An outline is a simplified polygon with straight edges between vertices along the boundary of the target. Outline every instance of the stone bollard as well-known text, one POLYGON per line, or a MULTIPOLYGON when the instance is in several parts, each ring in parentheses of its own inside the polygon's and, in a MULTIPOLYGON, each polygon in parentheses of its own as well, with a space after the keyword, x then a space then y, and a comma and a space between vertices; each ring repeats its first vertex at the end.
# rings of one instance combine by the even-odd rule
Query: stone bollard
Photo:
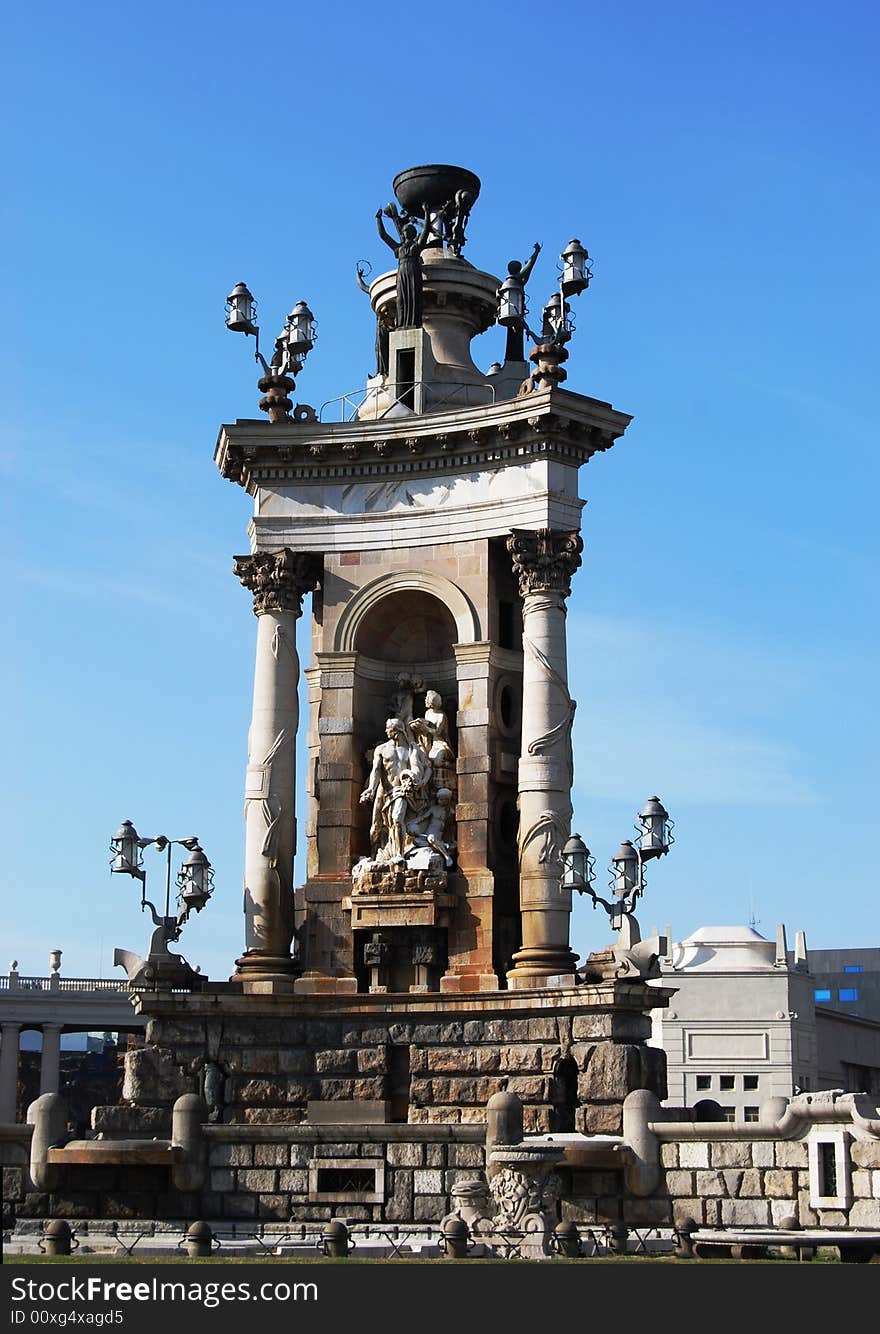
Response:
POLYGON ((579 1258, 582 1254, 579 1232, 576 1224, 570 1220, 562 1220, 556 1226, 553 1233, 553 1248, 556 1254, 562 1258, 579 1258))
MULTIPOLYGON (((803 1262, 808 1262, 813 1260, 815 1253, 815 1248, 807 1246, 795 1245, 791 1246, 781 1246, 780 1253, 785 1257, 803 1262)), ((786 1215, 780 1221, 778 1226, 781 1231, 790 1232, 796 1232, 802 1230, 798 1219, 791 1215, 786 1215)))
POLYGON ((43 1248, 46 1255, 53 1256, 69 1256, 72 1250, 77 1248, 79 1244, 71 1230, 69 1224, 64 1220, 53 1220, 46 1226, 43 1238, 43 1248))
POLYGON ((188 1192, 200 1191, 204 1186, 207 1172, 207 1148, 203 1128, 208 1116, 206 1102, 198 1095, 190 1093, 181 1096, 175 1101, 172 1111, 172 1146, 183 1152, 183 1161, 174 1163, 172 1167, 172 1183, 177 1190, 188 1192))
POLYGON ((57 1093, 47 1093, 39 1096, 28 1108, 27 1120, 33 1127, 30 1149, 30 1175, 35 1191, 42 1192, 54 1189, 58 1179, 58 1168, 47 1163, 48 1149, 64 1144, 67 1134, 67 1107, 63 1098, 57 1093))
POLYGON ((210 1227, 205 1221, 196 1221, 188 1228, 186 1236, 186 1247, 189 1258, 204 1258, 211 1255, 215 1239, 210 1227))
POLYGON ((447 1218, 443 1224, 439 1247, 448 1259, 461 1260, 466 1258, 470 1239, 470 1233, 467 1225, 463 1219, 452 1216, 447 1218))
POLYGON ((345 1223, 338 1219, 332 1219, 325 1226, 317 1248, 330 1258, 346 1258, 351 1247, 349 1231, 345 1223))
POLYGON ((678 1258, 689 1259, 694 1258, 692 1235, 700 1226, 691 1216, 683 1220, 676 1230, 676 1243, 675 1254, 678 1258))
POLYGON ((627 1254, 629 1230, 625 1224, 615 1224, 610 1227, 609 1247, 612 1252, 616 1254, 627 1254))
POLYGON ((500 1092, 491 1096, 486 1104, 487 1122, 486 1145, 488 1162, 492 1148, 498 1145, 517 1145, 523 1140, 523 1104, 516 1094, 505 1092, 500 1092))

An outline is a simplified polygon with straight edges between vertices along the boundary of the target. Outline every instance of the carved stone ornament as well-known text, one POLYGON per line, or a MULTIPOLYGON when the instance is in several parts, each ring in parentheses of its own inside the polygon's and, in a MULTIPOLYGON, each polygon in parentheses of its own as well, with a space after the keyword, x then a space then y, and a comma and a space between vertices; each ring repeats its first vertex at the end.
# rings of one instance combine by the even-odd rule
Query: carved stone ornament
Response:
POLYGON ((519 584, 521 596, 525 598, 528 594, 556 592, 564 597, 569 595, 571 577, 580 565, 583 542, 578 531, 555 531, 547 529, 529 530, 514 529, 507 540, 507 546, 519 584))
POLYGON ((254 600, 254 615, 259 616, 267 612, 291 611, 297 617, 301 616, 303 596, 317 587, 321 573, 321 558, 311 553, 295 553, 286 547, 276 552, 258 552, 253 555, 234 558, 233 570, 243 585, 252 592, 254 600))

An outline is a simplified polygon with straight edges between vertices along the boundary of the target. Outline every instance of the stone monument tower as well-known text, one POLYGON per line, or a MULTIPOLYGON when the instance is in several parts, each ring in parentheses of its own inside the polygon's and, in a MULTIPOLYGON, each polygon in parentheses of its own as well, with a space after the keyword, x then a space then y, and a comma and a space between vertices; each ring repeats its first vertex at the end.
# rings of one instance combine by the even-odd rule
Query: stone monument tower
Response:
POLYGON ((434 166, 403 171, 394 182, 398 202, 377 214, 380 234, 398 256, 398 269, 378 276, 368 290, 387 352, 356 408, 346 399, 342 422, 318 422, 312 410, 298 406, 282 422, 240 421, 221 430, 216 457, 219 469, 253 496, 252 554, 236 560, 236 572, 255 597, 257 660, 247 786, 246 952, 237 964, 242 985, 320 994, 370 991, 464 993, 574 984, 575 957, 569 943, 571 892, 561 887, 559 852, 570 832, 573 704, 568 690, 565 602, 581 558, 579 468, 623 433, 630 419, 606 403, 560 389, 565 336, 538 342, 534 380, 525 361, 506 362, 485 375, 474 365, 469 345, 498 315, 500 280, 463 258, 464 225, 479 192, 480 180, 462 169, 434 166), (292 773, 297 712, 294 623, 311 591, 313 663, 307 670, 310 697, 306 883, 294 895, 290 872, 297 826, 292 773), (382 218, 393 219, 401 241, 391 239, 382 218))

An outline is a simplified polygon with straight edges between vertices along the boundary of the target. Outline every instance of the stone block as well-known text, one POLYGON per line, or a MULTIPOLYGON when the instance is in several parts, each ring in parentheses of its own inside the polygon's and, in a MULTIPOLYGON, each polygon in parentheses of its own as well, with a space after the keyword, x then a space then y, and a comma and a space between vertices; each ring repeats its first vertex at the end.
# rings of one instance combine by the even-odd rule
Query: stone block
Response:
POLYGON ((476 1088, 478 1082, 474 1079, 461 1079, 455 1078, 449 1080, 448 1101, 461 1104, 473 1104, 477 1101, 476 1088))
POLYGON ((776 1163, 777 1167, 804 1168, 808 1167, 808 1150, 806 1141, 798 1140, 780 1141, 776 1143, 776 1163))
POLYGON ((623 1213, 624 1219, 629 1225, 637 1227, 670 1225, 672 1219, 672 1204, 667 1198, 640 1198, 632 1196, 625 1196, 623 1202, 623 1213))
POLYGON ((439 1193, 438 1195, 415 1195, 413 1201, 413 1217, 415 1221, 431 1221, 439 1223, 440 1220, 448 1210, 448 1197, 439 1193))
POLYGON ((308 1191, 308 1171, 304 1168, 295 1168, 293 1169, 281 1169, 278 1176, 278 1190, 291 1194, 305 1195, 308 1191))
POLYGON ((507 1083, 507 1091, 518 1096, 525 1102, 530 1102, 542 1101, 546 1097, 547 1079, 541 1076, 526 1076, 520 1075, 511 1077, 507 1083))
POLYGON ((639 1049, 633 1046, 610 1043, 600 1043, 595 1048, 589 1061, 585 1074, 579 1076, 578 1084, 579 1094, 585 1100, 623 1098, 631 1091, 641 1085, 641 1063, 639 1049))
POLYGON ((819 1226, 827 1228, 841 1228, 847 1226, 847 1214, 841 1210, 827 1210, 819 1209, 818 1214, 819 1226))
POLYGON ((861 1228, 880 1229, 880 1199, 855 1200, 849 1211, 849 1225, 854 1228, 861 1228))
POLYGON ((818 1214, 810 1206, 810 1196, 809 1187, 799 1190, 796 1215, 803 1227, 818 1225, 818 1214))
POLYGON ((16 1202, 24 1199, 24 1174, 22 1169, 18 1167, 4 1167, 2 1173, 2 1197, 4 1202, 16 1202))
POLYGON ((726 1226, 758 1226, 768 1224, 770 1220, 770 1206, 768 1201, 760 1199, 737 1200, 723 1199, 721 1203, 721 1223, 726 1226))
POLYGON ((257 1207, 257 1197, 251 1193, 231 1193, 224 1196, 224 1217, 236 1219, 255 1218, 257 1207))
POLYGON ((317 1074, 350 1075, 357 1071, 357 1052, 351 1048, 317 1050, 314 1054, 315 1067, 317 1074))
POLYGON ((747 1142, 720 1141, 710 1143, 710 1162, 713 1167, 745 1168, 752 1166, 751 1144, 747 1142))
POLYGON ((425 1146, 418 1143, 402 1142, 400 1143, 389 1143, 386 1150, 386 1158, 388 1163, 397 1166, 420 1167, 424 1160, 424 1152, 425 1146))
POLYGON ((412 1172, 396 1168, 389 1172, 386 1178, 386 1189, 385 1216, 388 1221, 410 1221, 413 1217, 413 1191, 412 1172))
POLYGON ((439 1144, 428 1144, 426 1147, 426 1156, 425 1160, 427 1168, 441 1168, 446 1166, 446 1149, 445 1145, 439 1144))
POLYGON ((212 1165, 218 1167, 248 1167, 253 1165, 253 1146, 249 1144, 222 1143, 211 1145, 210 1160, 212 1165))
POLYGON ((691 1220, 702 1226, 704 1222, 704 1202, 697 1197, 691 1196, 672 1200, 672 1218, 674 1227, 680 1228, 691 1220))
POLYGON ((475 1049, 475 1068, 478 1073, 487 1073, 491 1074, 499 1072, 502 1067, 502 1049, 495 1046, 486 1046, 475 1049))
POLYGON ((321 1143, 313 1145, 312 1156, 316 1158, 352 1158, 360 1156, 360 1143, 356 1141, 339 1141, 321 1143))
MULTIPOLYGON (((461 1122, 463 1115, 463 1109, 448 1107, 428 1107, 417 1109, 425 1115, 418 1120, 431 1124, 456 1124, 461 1122)), ((476 1115, 482 1116, 482 1109, 473 1109, 476 1115)), ((411 1121, 415 1119, 412 1108, 410 1114, 411 1121)))
POLYGON ((559 1034, 557 1022, 555 1018, 528 1019, 528 1037, 530 1041, 540 1042, 559 1043, 559 1034))
POLYGON ((256 1144, 254 1148, 254 1166, 259 1167, 282 1167, 287 1165, 289 1156, 288 1146, 281 1144, 256 1144))
MULTIPOLYGON (((764 1173, 755 1169, 748 1169, 738 1173, 739 1180, 736 1191, 730 1190, 729 1193, 744 1198, 750 1198, 763 1197, 769 1193, 765 1190, 764 1173)), ((724 1172, 725 1177, 734 1175, 733 1171, 729 1169, 724 1172)))
POLYGON ((771 1211, 771 1221, 774 1226, 778 1226, 782 1220, 787 1217, 797 1217, 797 1200, 793 1198, 786 1199, 770 1199, 771 1211))
POLYGON ((481 1078, 476 1081, 476 1103, 482 1108, 484 1108, 490 1097, 506 1088, 506 1081, 499 1077, 494 1078, 481 1078))
POLYGON ((473 1050, 454 1047, 447 1048, 432 1048, 427 1051, 427 1065, 429 1071, 441 1073, 456 1073, 474 1071, 476 1067, 475 1054, 473 1050))
POLYGON ((278 1057, 279 1053, 274 1049, 244 1048, 238 1057, 239 1067, 243 1073, 253 1073, 270 1075, 275 1074, 279 1067, 278 1057))
POLYGON ((307 1050, 300 1048, 293 1048, 286 1050, 281 1050, 276 1053, 278 1073, 302 1075, 311 1073, 312 1067, 312 1054, 307 1050))
POLYGON ((783 1169, 769 1169, 763 1175, 764 1179, 763 1183, 764 1191, 767 1197, 772 1199, 793 1198, 795 1193, 796 1186, 795 1175, 794 1171, 783 1169))
POLYGON ((240 1118, 245 1124, 254 1125, 294 1125, 301 1124, 305 1119, 305 1107, 292 1107, 247 1107, 241 1110, 240 1118))
POLYGON ((443 1191, 443 1171, 438 1169, 416 1169, 413 1174, 413 1188, 416 1195, 440 1195, 443 1191))
POLYGON ((690 1171, 673 1170, 666 1172, 666 1189, 671 1197, 676 1198, 694 1196, 694 1174, 690 1171))
POLYGON ((369 1048, 362 1048, 356 1051, 356 1069, 359 1074, 384 1074, 387 1068, 387 1060, 385 1046, 369 1048))
POLYGON ((705 1141, 684 1141, 679 1144, 679 1165, 683 1168, 708 1168, 710 1163, 709 1148, 709 1143, 705 1141))
POLYGON ((719 1198, 712 1198, 704 1201, 703 1211, 704 1213, 704 1222, 707 1227, 716 1227, 720 1225, 721 1221, 721 1210, 722 1200, 719 1198))
POLYGON ((302 1167, 307 1165, 313 1155, 313 1148, 311 1144, 305 1143, 292 1143, 289 1147, 289 1162, 291 1167, 302 1167))
MULTIPOLYGON (((674 1168, 679 1166, 679 1145, 676 1143, 666 1142, 661 1144, 660 1149, 660 1160, 663 1166, 667 1168, 674 1168)), ((704 1164, 698 1164, 701 1166, 708 1166, 708 1161, 704 1164)))
POLYGON ((703 1197, 716 1196, 725 1196, 727 1192, 726 1184, 721 1173, 717 1171, 700 1170, 696 1172, 696 1192, 703 1197))
POLYGON ((237 1172, 236 1183, 238 1191, 265 1192, 274 1192, 276 1184, 276 1171, 267 1169, 242 1169, 237 1172))
POLYGON ((318 1101, 345 1101, 352 1102, 355 1098, 355 1080, 346 1078, 325 1078, 317 1081, 317 1087, 318 1101))
POLYGON ((123 1105, 93 1107, 91 1117, 92 1128, 107 1138, 115 1136, 145 1138, 158 1137, 162 1138, 170 1136, 171 1128, 171 1108, 141 1106, 135 1107, 123 1105))
POLYGON ((478 1144, 450 1144, 447 1149, 447 1159, 450 1167, 473 1169, 480 1172, 484 1168, 485 1153, 484 1148, 478 1144))
POLYGON ((211 1190, 217 1192, 222 1192, 233 1191, 235 1184, 235 1179, 233 1171, 223 1168, 210 1170, 210 1182, 211 1190))
POLYGON ((585 1134, 610 1134, 614 1135, 622 1133, 622 1107, 620 1103, 594 1104, 588 1106, 584 1109, 583 1126, 585 1134))
POLYGON ((880 1169, 880 1140, 851 1141, 850 1151, 853 1165, 859 1167, 875 1169, 880 1169))
POLYGON ((775 1145, 771 1142, 755 1141, 751 1143, 752 1161, 753 1165, 758 1168, 773 1168, 775 1160, 775 1145))
POLYGON ((529 1020, 521 1019, 487 1020, 485 1027, 487 1041, 497 1043, 504 1047, 510 1043, 528 1041, 529 1020))
POLYGON ((257 1216, 261 1218, 267 1218, 279 1220, 287 1220, 290 1216, 290 1203, 286 1196, 279 1194, 261 1194, 258 1198, 257 1216))
POLYGON ((472 1044, 483 1043, 485 1036, 485 1024, 481 1021, 465 1021, 463 1028, 463 1042, 472 1044))

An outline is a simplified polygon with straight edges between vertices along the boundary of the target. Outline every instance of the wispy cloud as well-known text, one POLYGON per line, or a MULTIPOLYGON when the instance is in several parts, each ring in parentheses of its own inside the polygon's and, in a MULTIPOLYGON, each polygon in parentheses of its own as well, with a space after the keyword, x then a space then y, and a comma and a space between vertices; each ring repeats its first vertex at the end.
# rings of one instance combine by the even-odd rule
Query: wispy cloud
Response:
POLYGON ((662 789, 665 799, 702 804, 731 803, 778 805, 819 801, 800 751, 788 741, 784 726, 779 737, 768 736, 768 718, 780 717, 793 707, 804 710, 807 698, 819 683, 818 670, 781 651, 725 641, 715 633, 574 613, 570 626, 570 683, 579 707, 575 722, 575 785, 579 796, 630 801, 634 791, 662 789))

